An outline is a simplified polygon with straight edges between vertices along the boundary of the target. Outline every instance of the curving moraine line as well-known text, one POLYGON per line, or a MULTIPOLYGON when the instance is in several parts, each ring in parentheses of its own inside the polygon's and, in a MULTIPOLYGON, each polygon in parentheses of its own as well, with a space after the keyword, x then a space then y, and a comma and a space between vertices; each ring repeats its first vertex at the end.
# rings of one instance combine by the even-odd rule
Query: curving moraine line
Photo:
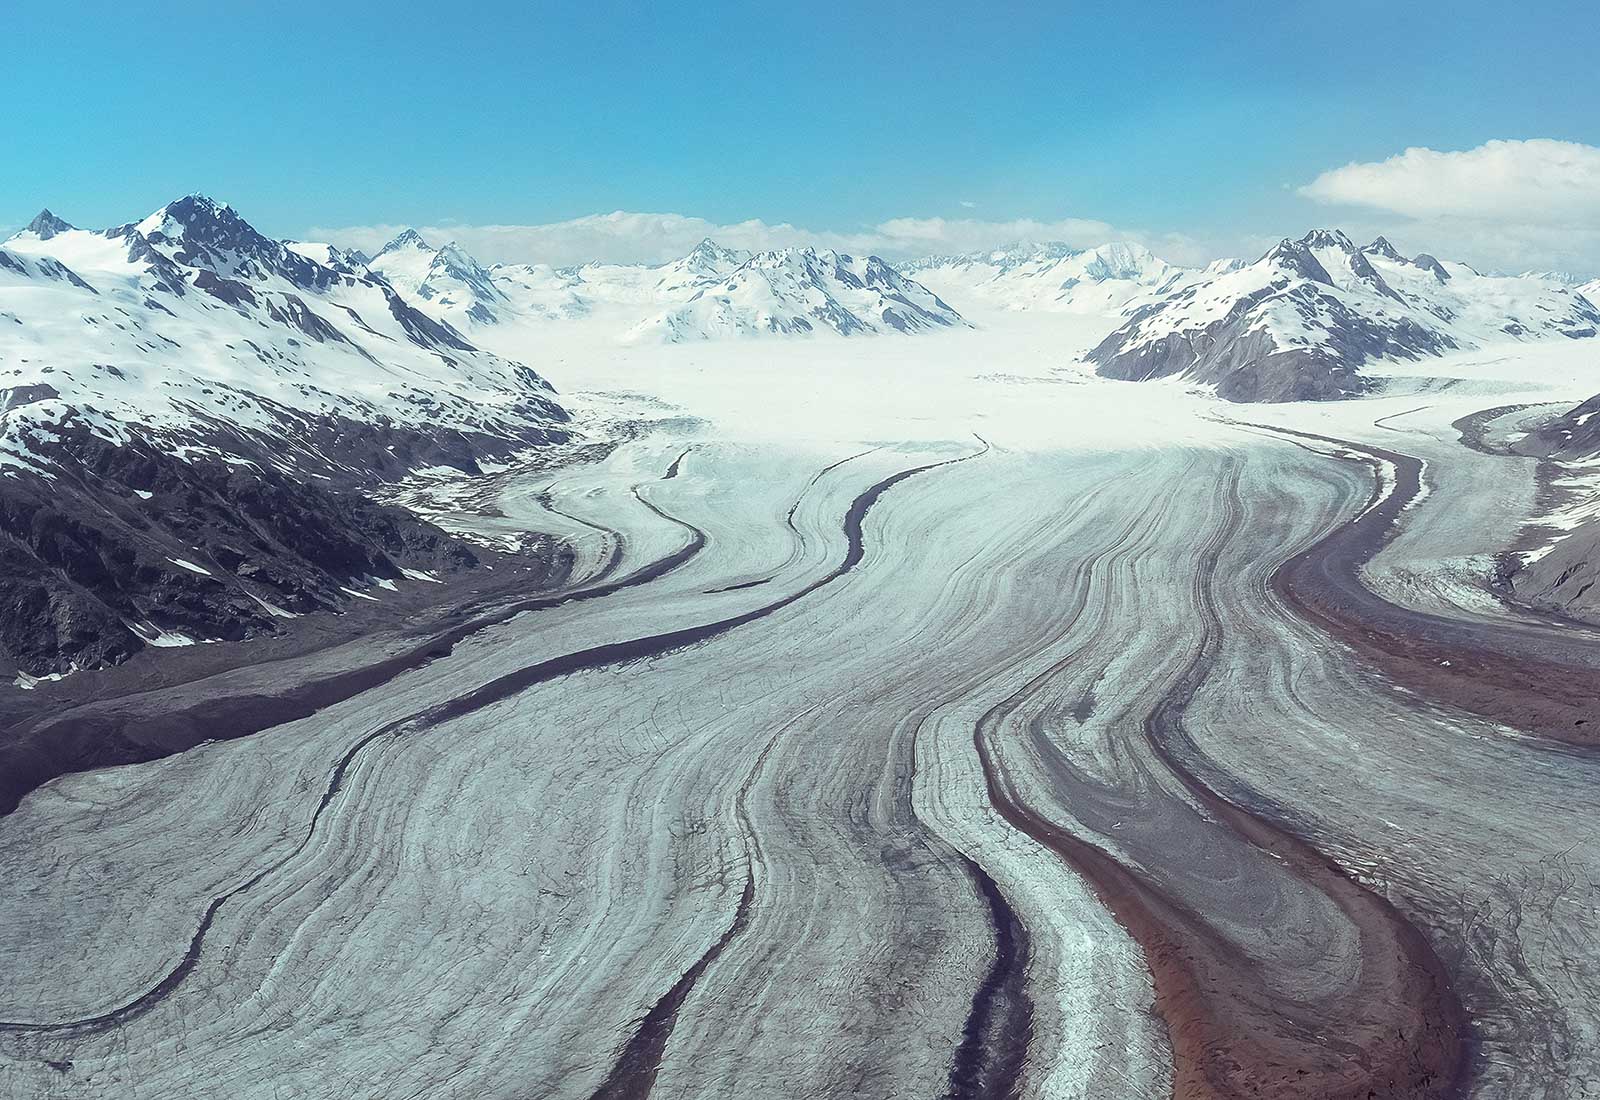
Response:
POLYGON ((818 708, 814 705, 775 731, 745 777, 735 800, 735 811, 747 849, 746 882, 730 926, 645 1014, 620 1052, 605 1080, 592 1095, 591 1100, 645 1100, 652 1090, 669 1039, 676 1025, 678 1011, 705 971, 748 924, 755 896, 755 877, 759 846, 747 807, 749 794, 780 737, 818 708))
POLYGON ((1275 570, 1270 581, 1274 593, 1300 617, 1342 641, 1379 668, 1393 682, 1421 695, 1462 709, 1508 726, 1578 745, 1600 744, 1600 650, 1557 624, 1508 620, 1491 624, 1419 611, 1391 603, 1362 583, 1361 570, 1398 532, 1400 517, 1421 492, 1422 459, 1371 445, 1262 425, 1252 426, 1299 442, 1336 447, 1346 457, 1373 466, 1386 462, 1395 472, 1395 485, 1387 491, 1380 482, 1366 508, 1353 520, 1338 527, 1275 570))
POLYGON ((785 515, 785 523, 792 536, 790 555, 784 563, 766 576, 707 590, 705 594, 717 594, 763 586, 770 583, 798 561, 803 543, 803 539, 794 521, 796 513, 806 494, 827 474, 849 462, 875 452, 881 448, 873 447, 838 460, 824 467, 814 474, 785 515))
POLYGON ((1028 1046, 1032 1037, 1032 1002, 1026 988, 1026 968, 1029 957, 1028 932, 991 876, 972 860, 963 858, 962 863, 988 907, 995 943, 995 959, 974 994, 961 1041, 954 1056, 944 1100, 1010 1100, 1020 1095, 1028 1046))
MULTIPOLYGON (((1211 586, 1224 548, 1240 527, 1236 469, 1223 490, 1223 521, 1202 550, 1193 590, 1202 622, 1201 639, 1175 679, 1147 713, 1140 729, 1155 758, 1209 813, 1239 839, 1280 862, 1304 884, 1324 894, 1359 931, 1360 970, 1354 989, 1331 998, 1315 988, 1286 991, 1269 983, 1245 950, 1179 897, 1167 896, 1148 873, 1137 871, 1033 809, 998 762, 992 742, 1002 724, 1028 702, 1049 699, 1051 683, 1076 657, 1071 654, 985 714, 975 728, 974 741, 991 801, 1004 818, 1085 875, 1114 916, 1142 946, 1154 980, 1158 1011, 1166 1021, 1175 1064, 1174 1096, 1182 1100, 1228 1100, 1267 1096, 1295 1100, 1433 1099, 1453 1094, 1463 1065, 1462 1014, 1442 967, 1422 936, 1387 901, 1362 887, 1314 848, 1215 793, 1179 756, 1197 752, 1182 727, 1184 712, 1217 664, 1223 625, 1211 586)), ((1036 750, 1045 758, 1059 753, 1039 717, 1025 727, 1036 750)))
POLYGON ((604 537, 609 548, 606 560, 593 575, 585 579, 585 584, 590 585, 604 582, 620 567, 624 557, 624 539, 619 531, 590 521, 555 505, 552 493, 553 485, 540 492, 536 499, 544 509, 598 533, 604 537))
POLYGON ((247 892, 302 853, 314 838, 319 822, 363 751, 381 739, 415 734, 470 713, 541 683, 579 672, 650 658, 701 643, 790 606, 853 571, 866 555, 863 528, 866 515, 886 490, 916 475, 985 455, 991 448, 980 436, 982 450, 904 470, 877 482, 854 499, 842 523, 848 546, 840 563, 827 574, 786 597, 741 614, 704 624, 589 648, 538 662, 504 675, 468 693, 382 727, 357 740, 339 759, 302 839, 290 851, 236 887, 214 897, 205 910, 181 960, 152 987, 118 1007, 92 1017, 63 1022, 0 1021, 0 1034, 48 1034, 67 1038, 110 1030, 148 1013, 179 987, 197 964, 209 929, 225 903, 247 892))
POLYGON ((753 875, 748 875, 732 922, 722 935, 653 1006, 641 1021, 605 1080, 592 1095, 592 1100, 645 1100, 652 1090, 666 1045, 676 1024, 677 1012, 702 975, 730 943, 747 926, 754 899, 755 888, 753 875))
MULTIPOLYGON (((600 598, 653 582, 683 566, 703 550, 707 536, 698 528, 673 517, 644 497, 635 485, 633 495, 648 511, 686 531, 687 541, 677 549, 615 580, 608 580, 623 552, 618 532, 609 564, 590 582, 579 588, 513 601, 488 614, 472 616, 469 609, 458 609, 433 626, 452 624, 393 657, 334 676, 296 684, 277 695, 248 694, 199 699, 188 706, 152 714, 125 712, 115 706, 94 708, 89 718, 71 714, 41 723, 0 750, 0 818, 14 811, 26 794, 58 776, 99 767, 150 762, 189 750, 208 740, 233 740, 306 717, 451 654, 459 642, 522 614, 600 598)), ((661 480, 676 476, 681 454, 661 480)))

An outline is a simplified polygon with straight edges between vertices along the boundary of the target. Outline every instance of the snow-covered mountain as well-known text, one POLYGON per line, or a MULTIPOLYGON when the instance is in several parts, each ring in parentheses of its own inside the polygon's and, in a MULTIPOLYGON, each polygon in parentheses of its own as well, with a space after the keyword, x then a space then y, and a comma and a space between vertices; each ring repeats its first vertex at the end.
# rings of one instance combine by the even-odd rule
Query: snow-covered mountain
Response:
POLYGON ((1089 249, 1075 249, 1063 244, 1021 245, 994 251, 948 256, 931 256, 897 265, 902 273, 913 277, 959 307, 971 302, 1005 310, 1042 310, 1066 313, 1120 315, 1157 300, 1199 277, 1198 273, 1171 265, 1136 244, 1116 242, 1089 249))
POLYGON ((630 332, 628 339, 673 342, 731 337, 809 334, 826 331, 843 336, 889 332, 907 333, 964 325, 962 318, 935 294, 877 257, 854 257, 831 250, 796 248, 759 253, 717 280, 694 284, 692 297, 643 321, 630 332))
POLYGON ((400 578, 405 567, 469 564, 473 556, 418 519, 350 494, 364 486, 440 463, 474 471, 479 460, 566 438, 565 415, 549 385, 527 366, 479 349, 454 328, 413 307, 389 282, 337 248, 269 240, 227 206, 193 194, 127 225, 103 231, 81 230, 46 212, 0 246, 0 598, 10 610, 0 629, 0 656, 33 675, 119 660, 145 644, 248 635, 298 611, 341 605, 344 588, 361 578, 400 578))
POLYGON ((412 307, 394 287, 329 247, 288 244, 263 237, 228 206, 190 195, 135 223, 102 232, 76 229, 45 215, 0 246, 0 387, 47 386, 57 397, 10 408, 0 435, 0 465, 44 467, 50 455, 30 442, 46 438, 65 417, 87 424, 104 439, 121 443, 136 435, 167 452, 249 458, 265 447, 282 466, 360 480, 404 473, 412 463, 470 462, 475 454, 501 455, 516 445, 545 442, 565 418, 548 384, 528 367, 481 350, 451 327, 412 307), (397 459, 386 442, 376 455, 350 440, 376 425, 406 441, 397 459), (326 249, 329 263, 312 258, 326 249))
POLYGON ((457 323, 468 320, 484 324, 497 323, 496 309, 506 303, 506 296, 496 285, 490 272, 452 242, 438 248, 431 247, 415 229, 407 229, 393 239, 367 263, 368 269, 382 277, 411 301, 432 304, 437 308, 428 311, 440 319, 457 323))
POLYGON ((1600 306, 1600 278, 1576 286, 1576 291, 1596 306, 1600 306))
POLYGON ((1378 359, 1410 359, 1507 340, 1593 337, 1600 329, 1600 309, 1567 285, 1546 278, 1486 276, 1461 263, 1444 263, 1425 253, 1407 258, 1381 237, 1362 249, 1338 230, 1316 230, 1297 240, 1284 240, 1254 263, 1182 287, 1163 300, 1142 307, 1088 354, 1104 376, 1135 380, 1178 375, 1214 386, 1221 397, 1243 401, 1335 398, 1365 392, 1372 383, 1359 372, 1363 365, 1378 359))
POLYGON ((751 252, 726 248, 707 238, 703 240, 687 255, 663 266, 655 283, 658 293, 667 299, 696 293, 708 283, 725 278, 751 259, 751 252))
POLYGON ((1547 270, 1545 271, 1524 271, 1517 277, 1527 279, 1534 279, 1557 283, 1579 289, 1586 281, 1585 277, 1566 271, 1547 270))
POLYGON ((685 256, 665 264, 651 266, 595 263, 561 269, 542 264, 499 264, 487 269, 453 242, 435 249, 414 229, 404 230, 367 263, 416 308, 496 346, 526 345, 529 333, 485 331, 484 326, 505 324, 509 330, 590 317, 598 308, 617 307, 615 335, 619 336, 654 309, 688 300, 701 288, 733 271, 748 259, 750 254, 724 248, 707 239, 685 256))
POLYGON ((958 314, 933 293, 876 257, 856 257, 804 247, 752 254, 704 240, 683 257, 660 265, 587 264, 563 269, 537 264, 496 265, 486 270, 454 246, 434 249, 414 230, 406 230, 368 264, 420 311, 456 326, 474 340, 510 353, 537 341, 541 324, 604 316, 611 325, 610 338, 631 342, 669 342, 760 335, 906 333, 965 324, 958 314))

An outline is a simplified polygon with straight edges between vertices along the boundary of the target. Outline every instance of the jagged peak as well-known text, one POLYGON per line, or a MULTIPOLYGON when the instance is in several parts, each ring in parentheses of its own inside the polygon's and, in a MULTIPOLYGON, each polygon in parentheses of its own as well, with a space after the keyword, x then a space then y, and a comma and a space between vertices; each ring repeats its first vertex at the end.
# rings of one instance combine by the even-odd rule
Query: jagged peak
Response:
POLYGON ((838 262, 840 255, 832 250, 820 250, 812 246, 790 246, 758 252, 749 259, 752 266, 768 268, 811 265, 820 262, 838 262))
POLYGON ((1539 271, 1529 270, 1520 273, 1519 278, 1539 279, 1570 287, 1576 287, 1584 285, 1588 280, 1583 276, 1566 271, 1550 270, 1539 271))
POLYGON ((1204 274, 1208 276, 1219 276, 1239 271, 1251 265, 1247 259, 1235 257, 1226 257, 1214 260, 1207 264, 1203 270, 1204 274))
MULTIPOLYGON (((482 267, 474 257, 454 241, 450 241, 436 249, 436 257, 442 259, 447 262, 482 270, 482 267)), ((422 247, 426 247, 425 242, 422 247)))
POLYGON ((1406 258, 1385 237, 1380 235, 1360 251, 1365 253, 1378 255, 1395 262, 1407 262, 1406 258))
POLYGON ((954 257, 962 260, 969 259, 998 264, 1002 266, 1031 262, 1060 260, 1081 254, 1084 250, 1072 246, 1060 241, 1019 241, 996 249, 954 257))
POLYGON ((151 214, 136 225, 137 231, 146 236, 162 235, 173 236, 183 231, 201 226, 222 225, 248 225, 228 203, 220 203, 206 195, 194 192, 168 203, 151 214))
POLYGON ((1113 241, 1083 251, 1071 257, 1072 265, 1080 268, 1088 277, 1099 280, 1136 278, 1152 269, 1160 270, 1166 267, 1165 263, 1145 246, 1130 241, 1113 241))
POLYGON ((25 227, 24 231, 32 233, 41 240, 48 240, 60 233, 73 230, 75 227, 45 208, 25 227))
POLYGON ((399 233, 379 250, 377 257, 403 249, 412 248, 432 251, 431 247, 416 229, 408 227, 399 233))
POLYGON ((1358 250, 1351 239, 1341 229, 1317 228, 1306 233, 1297 243, 1313 249, 1322 248, 1337 248, 1348 253, 1356 253, 1358 250))
POLYGON ((725 257, 735 254, 735 250, 722 246, 709 237, 705 237, 688 253, 688 257, 703 256, 725 257))

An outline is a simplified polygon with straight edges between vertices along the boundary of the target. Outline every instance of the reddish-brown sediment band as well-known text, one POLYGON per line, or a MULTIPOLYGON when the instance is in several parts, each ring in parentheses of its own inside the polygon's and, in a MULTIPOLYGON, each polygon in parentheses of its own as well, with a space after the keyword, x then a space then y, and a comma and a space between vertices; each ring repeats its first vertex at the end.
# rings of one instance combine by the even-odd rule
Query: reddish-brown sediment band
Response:
POLYGON ((1187 744, 1181 715, 1215 663, 1221 626, 1208 585, 1236 515, 1206 547, 1195 582, 1204 628, 1201 645, 1143 723, 1143 734, 1159 760, 1209 812, 1242 840, 1279 860, 1302 882, 1325 895, 1359 933, 1359 977, 1338 991, 1309 988, 1288 994, 1268 983, 1247 946, 1230 940, 1200 913, 1164 894, 1154 882, 1120 864, 1113 856, 1030 807, 998 762, 990 739, 1010 715, 1032 697, 1047 691, 1059 664, 992 709, 977 725, 975 742, 992 802, 1007 821, 1053 851, 1090 880, 1106 907, 1142 946, 1154 981, 1157 1011, 1167 1023, 1174 1061, 1174 1096, 1182 1100, 1271 1097, 1289 1100, 1418 1100, 1447 1097, 1457 1090, 1464 1067, 1464 1016, 1446 973, 1424 937, 1387 901, 1361 886, 1314 848, 1219 796, 1186 767, 1173 743, 1187 744))
POLYGON ((1351 1000, 1352 1015, 1344 1018, 1307 1011, 1264 992, 1252 978, 1250 960, 1207 926, 1202 918, 1167 900, 1101 850, 1029 810, 1022 803, 996 791, 1004 786, 1003 778, 991 778, 990 791, 1003 818, 1056 853, 1088 879, 1109 911, 1140 945, 1153 978, 1156 1011, 1166 1023, 1173 1052, 1175 1100, 1237 1100, 1245 1097, 1284 1100, 1415 1100, 1449 1097, 1455 1092, 1463 1059, 1461 1010, 1436 959, 1419 934, 1377 899, 1363 900, 1363 990, 1351 1000))
POLYGON ((1393 464, 1397 484, 1384 496, 1380 485, 1367 509, 1276 569, 1270 581, 1274 593, 1300 616, 1335 637, 1382 670, 1391 681, 1418 694, 1522 730, 1581 745, 1600 743, 1600 650, 1553 623, 1484 624, 1416 611, 1387 602, 1362 583, 1360 569, 1394 536, 1399 515, 1420 491, 1422 462, 1415 457, 1377 447, 1271 427, 1273 433, 1336 447, 1393 464))

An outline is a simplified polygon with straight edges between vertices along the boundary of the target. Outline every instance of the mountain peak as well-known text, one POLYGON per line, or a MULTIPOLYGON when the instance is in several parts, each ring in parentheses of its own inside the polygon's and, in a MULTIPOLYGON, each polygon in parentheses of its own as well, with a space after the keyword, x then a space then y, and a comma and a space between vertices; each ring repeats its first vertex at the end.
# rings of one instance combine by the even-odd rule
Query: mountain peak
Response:
POLYGON ((271 244, 226 203, 220 203, 200 193, 192 193, 165 205, 132 227, 143 237, 174 242, 187 241, 215 248, 230 248, 242 251, 252 251, 271 244))
POLYGON ((720 245, 707 236, 701 240, 683 259, 684 266, 694 269, 714 269, 719 270, 730 265, 736 266, 747 258, 747 254, 720 245))
POLYGON ((48 240, 60 233, 72 230, 74 227, 45 208, 26 226, 24 231, 33 233, 41 240, 48 240))
POLYGON ((1583 285, 1586 281, 1585 277, 1566 271, 1546 270, 1542 271, 1530 270, 1519 273, 1521 278, 1541 279, 1570 287, 1577 287, 1583 285))
MULTIPOLYGON (((450 241, 435 250, 438 256, 449 262, 466 265, 470 265, 475 268, 480 267, 476 260, 455 241, 450 241)), ((426 243, 422 242, 419 247, 427 248, 426 243)), ((418 241, 421 242, 421 238, 417 237, 418 241)))
POLYGON ((242 221, 227 203, 219 203, 207 196, 199 193, 191 193, 160 208, 138 224, 138 230, 148 236, 158 232, 173 237, 173 228, 185 228, 204 223, 242 221))
POLYGON ((1395 262, 1406 262, 1405 258, 1385 237, 1380 235, 1362 250, 1366 253, 1378 255, 1395 262))
POLYGON ((1165 266, 1148 248, 1131 242, 1115 241, 1087 250, 1073 258, 1080 264, 1085 275, 1096 280, 1124 279, 1137 278, 1152 268, 1165 266))
POLYGON ((378 253, 378 257, 405 249, 433 250, 415 228, 407 228, 390 240, 378 253))
POLYGON ((1348 253, 1354 253, 1358 251, 1352 240, 1342 230, 1334 229, 1320 228, 1309 231, 1298 243, 1310 248, 1337 248, 1348 253))

